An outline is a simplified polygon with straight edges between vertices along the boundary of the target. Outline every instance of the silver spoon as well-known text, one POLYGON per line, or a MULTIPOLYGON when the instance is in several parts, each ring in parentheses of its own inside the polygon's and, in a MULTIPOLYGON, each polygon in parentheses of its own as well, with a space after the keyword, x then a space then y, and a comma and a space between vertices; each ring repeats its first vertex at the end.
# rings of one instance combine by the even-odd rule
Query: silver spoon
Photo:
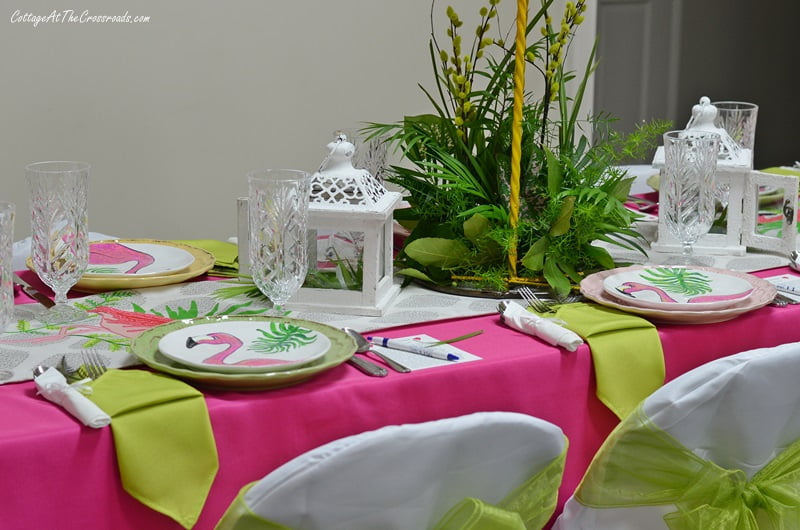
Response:
POLYGON ((344 327, 343 330, 355 340, 357 345, 357 352, 363 353, 366 352, 371 352, 396 371, 402 373, 407 373, 412 371, 409 368, 381 353, 373 350, 371 350, 371 344, 358 332, 352 328, 344 327))
MULTIPOLYGON (((356 367, 360 371, 370 376, 379 377, 383 377, 388 375, 388 371, 385 368, 367 360, 353 355, 346 361, 350 364, 356 367)), ((353 338, 357 345, 357 349, 356 352, 363 352, 360 342, 352 333, 347 331, 347 327, 342 329, 353 338)))

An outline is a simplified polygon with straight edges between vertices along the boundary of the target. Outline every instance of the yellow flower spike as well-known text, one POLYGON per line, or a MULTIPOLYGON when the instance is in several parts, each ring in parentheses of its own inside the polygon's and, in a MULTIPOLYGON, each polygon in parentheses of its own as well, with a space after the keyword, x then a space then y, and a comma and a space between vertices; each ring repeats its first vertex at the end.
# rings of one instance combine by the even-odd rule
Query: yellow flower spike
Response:
POLYGON ((482 50, 478 50, 476 53, 476 58, 479 59, 483 57, 484 56, 484 52, 482 50))
POLYGON ((528 60, 530 62, 535 62, 536 58, 535 54, 533 52, 529 51, 526 54, 526 60, 528 60))
POLYGON ((503 47, 505 46, 505 42, 504 39, 497 39, 494 41, 498 46, 503 47))
POLYGON ((574 18, 575 25, 579 25, 584 21, 584 17, 579 15, 574 18))
POLYGON ((450 19, 451 23, 456 24, 458 23, 459 19, 457 14, 452 6, 448 6, 446 10, 447 17, 450 19))
POLYGON ((551 55, 557 55, 560 49, 561 45, 560 41, 555 43, 550 47, 549 51, 551 55))
POLYGON ((446 62, 449 60, 449 56, 445 50, 441 50, 440 53, 440 59, 443 61, 441 62, 446 62))
POLYGON ((497 14, 497 12, 493 10, 493 11, 490 12, 487 18, 490 19, 494 18, 497 14))
POLYGON ((447 36, 452 38, 453 34, 452 28, 447 28, 446 32, 447 36))
POLYGON ((463 106, 463 111, 468 114, 472 107, 472 103, 470 101, 466 101, 463 106))
POLYGON ((471 93, 471 81, 469 80, 467 80, 464 85, 464 90, 469 93, 470 91, 471 93))
POLYGON ((541 28, 541 32, 544 37, 547 37, 549 33, 547 28, 548 27, 544 26, 541 28))
POLYGON ((545 19, 545 22, 548 26, 552 24, 552 18, 551 16, 547 16, 545 19))
POLYGON ((458 95, 459 98, 463 100, 467 98, 467 94, 464 92, 459 92, 458 95))
POLYGON ((460 127, 461 126, 464 124, 464 119, 458 116, 457 116, 454 121, 455 125, 460 127))
POLYGON ((500 3, 500 0, 490 0, 490 5, 495 6, 500 3))
POLYGON ((484 6, 480 8, 479 13, 481 17, 487 17, 488 13, 489 12, 487 7, 484 6))

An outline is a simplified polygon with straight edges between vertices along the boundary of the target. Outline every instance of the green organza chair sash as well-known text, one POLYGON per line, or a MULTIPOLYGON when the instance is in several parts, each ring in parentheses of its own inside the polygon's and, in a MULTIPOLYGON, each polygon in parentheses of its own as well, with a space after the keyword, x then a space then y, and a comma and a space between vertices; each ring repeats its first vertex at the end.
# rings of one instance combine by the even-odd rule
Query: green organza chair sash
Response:
POLYGON ((800 439, 788 447, 748 480, 743 470, 725 469, 692 453, 678 441, 651 422, 640 407, 611 434, 595 458, 574 496, 582 505, 597 508, 648 506, 674 504, 678 510, 663 516, 667 526, 674 530, 750 530, 763 529, 800 530, 800 439))
MULTIPOLYGON (((561 454, 543 469, 509 494, 497 506, 472 498, 466 498, 455 504, 435 526, 435 530, 530 530, 543 528, 552 515, 556 506, 559 486, 563 475, 567 443, 561 454)), ((219 530, 290 530, 288 527, 265 519, 251 511, 244 501, 244 495, 256 482, 244 486, 215 528, 219 530)))

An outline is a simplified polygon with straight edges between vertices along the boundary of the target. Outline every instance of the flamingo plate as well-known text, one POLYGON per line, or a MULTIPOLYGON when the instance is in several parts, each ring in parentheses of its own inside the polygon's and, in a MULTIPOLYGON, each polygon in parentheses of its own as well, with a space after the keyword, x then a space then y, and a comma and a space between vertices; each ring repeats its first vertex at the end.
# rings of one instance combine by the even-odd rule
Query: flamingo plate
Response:
POLYGON ((160 275, 176 273, 187 270, 195 260, 194 256, 187 250, 171 242, 152 240, 111 240, 92 242, 89 246, 89 261, 85 275, 90 277, 119 276, 137 276, 160 275))
POLYGON ((167 333, 158 342, 158 349, 161 354, 177 363, 201 370, 228 373, 260 372, 293 369, 313 362, 323 357, 339 339, 336 335, 343 332, 325 325, 303 320, 281 317, 258 317, 246 320, 220 320, 212 322, 199 322, 167 333))
POLYGON ((706 267, 680 266, 636 266, 620 269, 603 279, 603 287, 606 293, 620 302, 633 306, 652 309, 689 311, 700 310, 712 310, 730 307, 743 301, 753 293, 754 287, 747 279, 725 270, 706 267))

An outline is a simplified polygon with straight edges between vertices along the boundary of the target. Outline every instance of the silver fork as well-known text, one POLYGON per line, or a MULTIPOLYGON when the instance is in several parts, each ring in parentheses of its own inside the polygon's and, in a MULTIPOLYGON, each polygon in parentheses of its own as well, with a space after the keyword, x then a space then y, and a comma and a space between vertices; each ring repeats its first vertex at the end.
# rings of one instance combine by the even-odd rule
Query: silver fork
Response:
POLYGON ((784 307, 791 304, 798 304, 795 301, 785 296, 780 293, 777 293, 773 300, 768 304, 775 307, 784 307))
POLYGON ((81 355, 83 366, 87 376, 92 379, 96 379, 106 372, 107 366, 105 359, 95 350, 88 350, 86 351, 81 351, 81 355))
POLYGON ((517 289, 520 295, 530 308, 539 313, 544 313, 553 312, 554 310, 553 304, 544 301, 538 298, 530 288, 526 286, 522 286, 517 289))

